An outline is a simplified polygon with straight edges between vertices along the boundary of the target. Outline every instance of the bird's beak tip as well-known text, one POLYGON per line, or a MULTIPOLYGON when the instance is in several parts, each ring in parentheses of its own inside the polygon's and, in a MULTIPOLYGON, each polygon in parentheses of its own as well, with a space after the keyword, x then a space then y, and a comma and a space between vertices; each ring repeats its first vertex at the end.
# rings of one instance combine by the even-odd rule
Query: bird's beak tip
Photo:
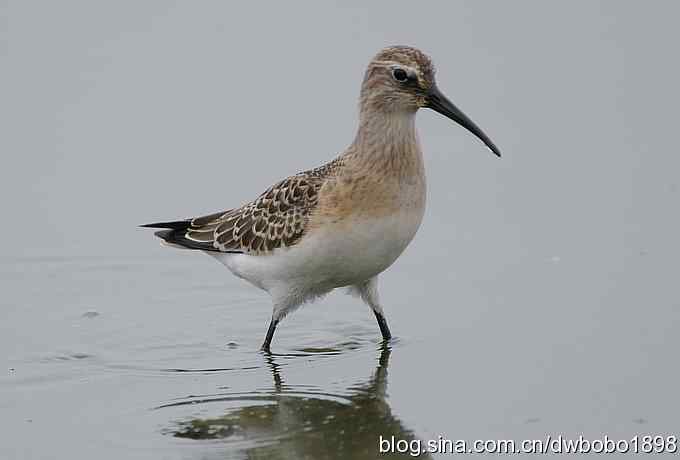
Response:
POLYGON ((459 109, 439 91, 438 87, 434 86, 430 89, 428 96, 428 103, 427 107, 432 109, 454 121, 469 131, 482 141, 491 152, 500 158, 501 154, 500 151, 486 134, 459 109))

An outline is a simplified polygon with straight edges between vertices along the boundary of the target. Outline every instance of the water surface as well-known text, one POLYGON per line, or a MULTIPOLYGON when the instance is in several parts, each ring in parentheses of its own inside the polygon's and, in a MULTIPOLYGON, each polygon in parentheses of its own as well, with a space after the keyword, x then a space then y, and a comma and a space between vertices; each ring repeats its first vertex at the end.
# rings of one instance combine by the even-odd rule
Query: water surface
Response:
POLYGON ((183 2, 44 2, 0 1, 0 67, 2 71, 0 202, 3 232, 0 249, 0 459, 68 459, 376 458, 379 436, 406 439, 534 439, 551 435, 626 438, 639 434, 679 435, 680 296, 678 292, 680 160, 677 149, 680 65, 677 59, 677 2, 447 2, 422 9, 413 2, 271 3, 183 2), (383 349, 372 313, 356 299, 336 293, 289 316, 277 331, 271 358, 258 353, 272 311, 267 296, 234 277, 208 256, 166 249, 138 224, 213 212, 242 204, 285 176, 327 162, 348 145, 356 127, 356 99, 366 63, 379 48, 396 43, 415 45, 433 55, 439 87, 492 138, 504 154, 500 161, 464 130, 429 110, 417 115, 428 177, 428 209, 416 239, 380 280, 381 296, 395 341, 383 349))

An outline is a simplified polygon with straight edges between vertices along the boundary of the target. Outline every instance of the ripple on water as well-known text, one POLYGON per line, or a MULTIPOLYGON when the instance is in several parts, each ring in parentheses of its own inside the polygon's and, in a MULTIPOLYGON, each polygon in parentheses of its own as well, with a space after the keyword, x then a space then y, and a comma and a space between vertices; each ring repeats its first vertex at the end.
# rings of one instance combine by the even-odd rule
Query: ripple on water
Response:
MULTIPOLYGON (((155 410, 179 412, 172 423, 161 430, 163 434, 185 440, 220 442, 228 452, 243 451, 248 458, 282 458, 293 452, 299 458, 375 458, 375 443, 379 435, 408 440, 416 438, 391 410, 387 397, 387 371, 391 349, 396 344, 376 346, 373 342, 353 339, 328 347, 305 347, 286 353, 262 355, 262 365, 267 367, 271 377, 270 386, 248 392, 226 391, 210 394, 185 396, 157 406, 155 410), (364 362, 370 354, 374 365, 369 367, 364 377, 355 377, 352 382, 333 387, 308 383, 313 376, 306 372, 307 384, 286 384, 286 374, 300 372, 300 368, 309 363, 309 358, 320 359, 328 366, 331 361, 323 358, 334 356, 332 365, 336 366, 338 356, 352 357, 364 362), (205 416, 208 411, 215 416, 205 416)), ((320 375, 329 374, 324 367, 315 367, 320 375)))
POLYGON ((57 354, 45 356, 40 361, 46 363, 53 362, 65 361, 82 360, 88 359, 94 357, 94 355, 86 353, 74 352, 76 353, 57 354))

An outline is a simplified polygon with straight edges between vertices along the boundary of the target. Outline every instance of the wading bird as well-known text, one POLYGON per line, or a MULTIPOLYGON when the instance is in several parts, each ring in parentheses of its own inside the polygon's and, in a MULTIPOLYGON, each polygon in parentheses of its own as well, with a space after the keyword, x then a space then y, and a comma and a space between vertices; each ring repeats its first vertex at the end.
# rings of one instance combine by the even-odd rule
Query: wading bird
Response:
POLYGON ((360 94, 360 121, 355 139, 341 155, 325 165, 293 175, 273 185, 253 201, 234 209, 185 220, 148 224, 143 227, 162 228, 156 233, 168 246, 203 251, 219 260, 235 275, 268 292, 273 300, 273 311, 262 349, 268 352, 276 328, 285 316, 304 303, 316 299, 337 288, 346 287, 351 293, 358 294, 373 311, 384 339, 389 340, 391 336, 378 295, 378 275, 392 265, 416 234, 424 214, 426 199, 426 183, 423 159, 415 128, 415 114, 421 108, 430 108, 451 119, 475 135, 496 155, 501 156, 498 148, 469 118, 441 93, 435 82, 434 68, 428 56, 413 47, 395 46, 381 50, 370 63, 364 77, 360 94))

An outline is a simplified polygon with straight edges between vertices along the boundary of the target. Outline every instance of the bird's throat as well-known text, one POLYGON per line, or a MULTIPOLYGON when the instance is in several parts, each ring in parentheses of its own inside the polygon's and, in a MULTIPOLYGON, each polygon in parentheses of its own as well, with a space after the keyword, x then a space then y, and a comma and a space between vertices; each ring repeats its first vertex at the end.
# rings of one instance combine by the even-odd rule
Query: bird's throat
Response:
POLYGON ((413 180, 424 175, 423 160, 415 126, 415 112, 386 112, 375 111, 361 114, 360 125, 354 142, 349 150, 358 168, 377 173, 378 177, 395 177, 401 180, 413 180))

